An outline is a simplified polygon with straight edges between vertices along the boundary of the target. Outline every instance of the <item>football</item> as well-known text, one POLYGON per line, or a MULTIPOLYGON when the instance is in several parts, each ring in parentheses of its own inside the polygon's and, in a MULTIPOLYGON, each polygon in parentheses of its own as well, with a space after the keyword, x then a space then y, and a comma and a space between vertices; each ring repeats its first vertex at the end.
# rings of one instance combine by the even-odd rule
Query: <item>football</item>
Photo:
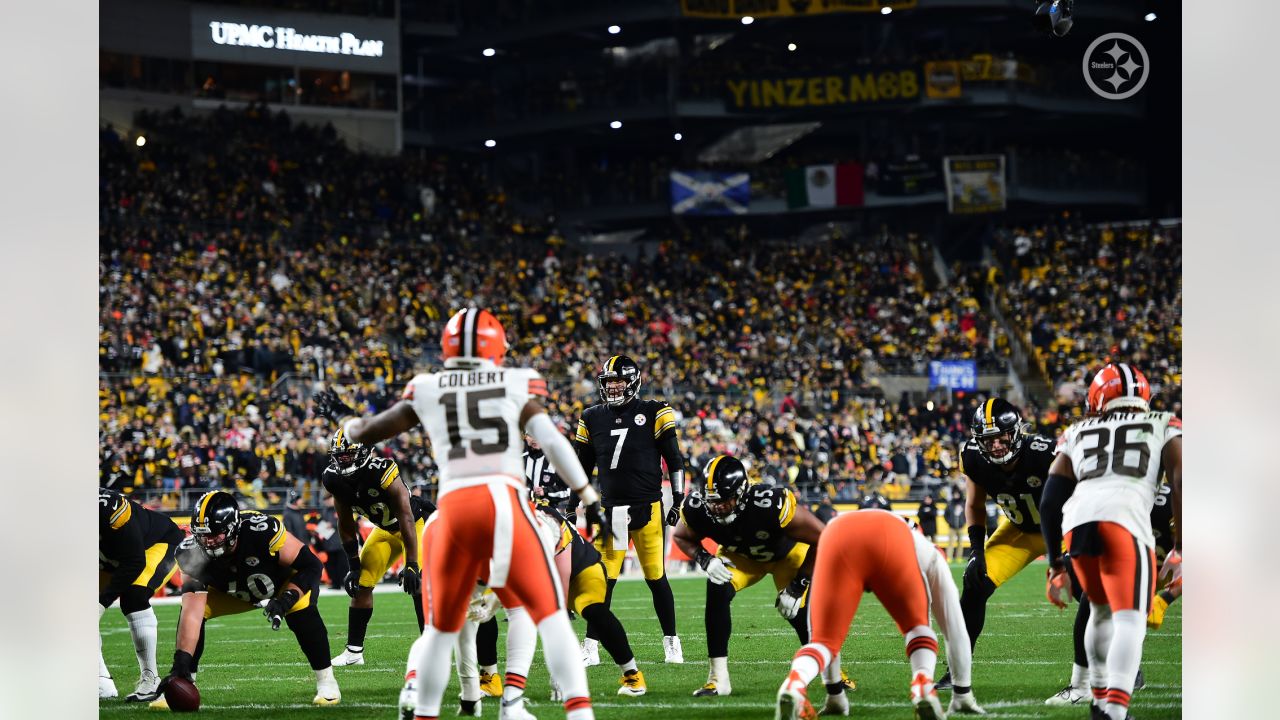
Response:
POLYGON ((174 677, 167 685, 164 692, 164 696, 169 708, 172 712, 194 712, 199 710, 200 704, 200 694, 194 683, 181 677, 174 677))

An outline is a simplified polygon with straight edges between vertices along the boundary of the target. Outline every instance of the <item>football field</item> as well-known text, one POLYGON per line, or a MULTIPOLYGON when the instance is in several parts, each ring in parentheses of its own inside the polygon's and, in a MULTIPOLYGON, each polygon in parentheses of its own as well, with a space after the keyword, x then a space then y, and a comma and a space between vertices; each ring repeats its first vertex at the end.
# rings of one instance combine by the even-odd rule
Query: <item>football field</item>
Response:
MULTIPOLYGON (((613 607, 626 628, 650 691, 641 699, 616 696, 620 673, 601 648, 602 665, 588 669, 596 713, 600 719, 649 718, 772 718, 772 701, 798 645, 793 631, 773 608, 774 590, 767 579, 736 598, 729 660, 734 694, 718 699, 694 699, 690 694, 705 681, 707 669, 703 611, 705 581, 700 575, 672 577, 686 664, 663 665, 660 632, 646 585, 623 580, 615 591, 613 607)), ((209 621, 206 651, 197 677, 205 714, 226 718, 395 718, 406 653, 417 631, 412 606, 402 593, 379 593, 366 642, 366 665, 334 669, 344 697, 340 706, 313 708, 314 676, 287 627, 273 633, 260 611, 209 621)), ((1050 708, 1042 703, 1068 681, 1072 652, 1070 633, 1075 610, 1059 611, 1043 600, 1043 561, 1022 572, 994 595, 975 658, 974 685, 977 698, 994 718, 1081 718, 1089 715, 1086 707, 1050 708)), ((866 595, 844 648, 844 666, 859 688, 850 694, 851 716, 862 718, 908 718, 912 716, 907 689, 910 676, 902 639, 877 600, 866 595)), ((1181 717, 1181 602, 1169 609, 1163 628, 1148 635, 1144 651, 1145 688, 1134 695, 1132 713, 1143 720, 1181 717)), ((100 717, 153 716, 158 712, 123 702, 138 674, 126 623, 114 607, 103 618, 104 653, 122 697, 100 702, 100 717)), ((563 718, 563 708, 549 702, 546 670, 538 653, 527 685, 531 711, 540 719, 563 718)), ((347 623, 347 597, 335 594, 320 601, 334 655, 343 648, 347 623)), ((177 605, 157 606, 160 627, 158 658, 162 676, 171 662, 177 605)), ((458 687, 455 675, 447 692, 442 717, 456 717, 458 687)), ((484 717, 497 718, 497 701, 485 698, 484 717)), ((825 692, 817 681, 809 689, 817 704, 825 692)), ((585 624, 579 619, 573 624, 581 637, 585 624)), ((951 692, 940 691, 944 709, 951 692)), ((954 566, 957 584, 962 567, 954 566)), ((500 658, 505 628, 499 638, 500 658)))

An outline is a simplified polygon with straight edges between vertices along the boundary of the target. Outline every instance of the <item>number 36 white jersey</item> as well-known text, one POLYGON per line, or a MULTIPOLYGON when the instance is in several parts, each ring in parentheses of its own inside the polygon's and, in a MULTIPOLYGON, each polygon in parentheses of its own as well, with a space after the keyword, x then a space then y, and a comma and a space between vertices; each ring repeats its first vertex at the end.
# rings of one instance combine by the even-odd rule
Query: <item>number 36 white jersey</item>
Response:
POLYGON ((506 368, 481 360, 474 366, 447 368, 439 372, 416 375, 406 386, 402 399, 410 402, 430 439, 432 453, 440 474, 439 496, 460 487, 498 481, 523 489, 523 442, 519 419, 525 405, 531 398, 547 396, 546 383, 534 369, 506 368))
POLYGON ((1063 530, 1067 531, 1089 522, 1106 521, 1119 524, 1145 545, 1154 547, 1150 515, 1161 482, 1163 448, 1169 440, 1182 434, 1182 421, 1170 412, 1121 411, 1087 419, 1069 427, 1059 439, 1057 451, 1069 456, 1078 484, 1064 508, 1063 530))

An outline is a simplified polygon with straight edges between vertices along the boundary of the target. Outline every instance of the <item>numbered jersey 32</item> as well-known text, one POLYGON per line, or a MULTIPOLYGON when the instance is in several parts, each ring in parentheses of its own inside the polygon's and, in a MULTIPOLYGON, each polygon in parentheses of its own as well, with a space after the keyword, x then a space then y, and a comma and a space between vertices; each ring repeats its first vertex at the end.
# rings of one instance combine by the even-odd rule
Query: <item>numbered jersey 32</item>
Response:
POLYGON ((1119 523, 1144 544, 1154 547, 1150 518, 1163 471, 1161 459, 1165 443, 1182 434, 1181 420, 1170 412, 1122 412, 1085 420, 1070 427, 1059 440, 1058 451, 1069 455, 1078 485, 1064 508, 1064 531, 1088 522, 1105 521, 1119 523))
POLYGON ((504 481, 523 489, 523 444, 519 420, 523 407, 532 398, 545 395, 545 383, 535 370, 520 368, 503 368, 490 365, 476 369, 452 369, 416 376, 406 387, 404 399, 410 401, 430 438, 433 456, 440 470, 440 495, 459 487, 484 483, 502 476, 504 481))

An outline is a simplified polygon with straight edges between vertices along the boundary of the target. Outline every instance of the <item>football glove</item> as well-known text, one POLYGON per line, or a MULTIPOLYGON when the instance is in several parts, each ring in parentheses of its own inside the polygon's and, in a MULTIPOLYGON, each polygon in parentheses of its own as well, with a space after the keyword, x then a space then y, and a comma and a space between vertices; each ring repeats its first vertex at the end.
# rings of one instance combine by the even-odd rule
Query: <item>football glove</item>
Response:
POLYGON ((985 554, 986 528, 982 526, 974 525, 970 525, 967 531, 970 542, 971 554, 971 562, 975 565, 975 569, 979 575, 985 575, 987 571, 986 567, 985 554))
POLYGON ((354 598, 360 589, 359 580, 361 572, 357 565, 354 569, 350 570, 345 576, 343 582, 343 588, 349 596, 354 598))
POLYGON ((314 394, 312 399, 315 404, 315 414, 332 422, 337 423, 344 418, 356 415, 355 410, 343 402, 335 392, 324 390, 314 394))
POLYGON ((467 615, 468 619, 478 624, 482 624, 493 618, 499 603, 496 594, 491 592, 486 592, 486 588, 479 586, 473 594, 468 607, 467 615))
POLYGON ((274 598, 265 605, 263 612, 270 622, 272 629, 278 631, 284 616, 293 605, 296 604, 301 595, 295 590, 291 589, 284 592, 281 596, 274 598))
POLYGON ((1055 568, 1051 567, 1048 572, 1048 576, 1046 588, 1046 596, 1050 603, 1061 609, 1065 609, 1072 599, 1073 589, 1070 577, 1064 566, 1055 568))
POLYGON ((416 562, 407 562, 405 567, 400 576, 400 584, 405 593, 411 596, 419 593, 421 589, 421 577, 419 568, 416 562))
POLYGON ((810 583, 810 579, 798 576, 785 588, 778 594, 775 603, 775 607, 782 616, 789 621, 794 619, 799 613, 803 605, 804 598, 810 583))
POLYGON ((1176 550, 1171 550, 1166 556, 1159 573, 1158 577, 1163 583, 1167 574, 1168 579, 1166 584, 1170 586, 1181 580, 1182 574, 1182 558, 1180 553, 1176 550))
POLYGON ((717 585, 729 582, 732 578, 731 568, 732 564, 712 555, 704 549, 700 549, 695 558, 695 562, 705 571, 710 582, 717 585))
POLYGON ((683 494, 676 491, 672 491, 672 505, 665 517, 667 525, 673 527, 678 524, 680 517, 680 512, 684 498, 683 494))
POLYGON ((606 515, 598 498, 596 501, 589 504, 584 503, 585 515, 586 519, 589 524, 597 526, 599 530, 594 537, 604 537, 607 543, 611 542, 614 536, 612 526, 606 522, 606 515))

